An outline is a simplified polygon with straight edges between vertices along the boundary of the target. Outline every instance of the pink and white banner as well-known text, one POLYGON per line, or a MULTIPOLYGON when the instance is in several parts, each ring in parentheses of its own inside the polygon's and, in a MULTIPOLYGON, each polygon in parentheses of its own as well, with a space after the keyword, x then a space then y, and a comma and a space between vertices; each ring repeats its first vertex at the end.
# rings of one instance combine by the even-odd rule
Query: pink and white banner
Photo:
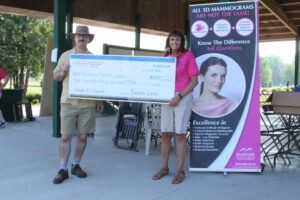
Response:
POLYGON ((190 167, 190 171, 218 171, 261 172, 260 151, 260 138, 259 91, 260 81, 259 76, 258 45, 258 5, 257 1, 244 1, 242 2, 190 5, 190 32, 191 48, 195 56, 197 64, 200 70, 199 83, 194 90, 193 110, 191 118, 191 134, 190 167))

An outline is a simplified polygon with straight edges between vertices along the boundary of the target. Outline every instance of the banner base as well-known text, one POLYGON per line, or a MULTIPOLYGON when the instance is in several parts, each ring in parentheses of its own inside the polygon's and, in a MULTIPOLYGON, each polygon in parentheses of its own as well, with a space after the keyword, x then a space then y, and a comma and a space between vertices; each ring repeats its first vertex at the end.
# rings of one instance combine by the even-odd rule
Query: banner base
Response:
POLYGON ((218 169, 202 168, 189 168, 189 171, 192 172, 222 172, 220 173, 227 172, 246 172, 261 173, 262 171, 262 169, 218 169))

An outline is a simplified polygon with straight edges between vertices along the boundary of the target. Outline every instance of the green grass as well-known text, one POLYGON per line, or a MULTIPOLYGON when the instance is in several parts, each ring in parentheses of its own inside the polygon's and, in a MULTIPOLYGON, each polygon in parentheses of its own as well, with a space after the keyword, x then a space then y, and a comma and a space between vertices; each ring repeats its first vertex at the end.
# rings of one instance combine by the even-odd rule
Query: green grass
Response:
POLYGON ((42 89, 41 84, 39 81, 31 81, 28 83, 27 94, 40 94, 42 93, 42 89))
POLYGON ((283 86, 275 86, 271 87, 261 87, 261 91, 273 92, 274 91, 293 91, 293 87, 289 86, 291 87, 283 86))
POLYGON ((27 94, 41 94, 42 92, 42 88, 40 87, 35 86, 31 86, 29 85, 27 89, 27 94))

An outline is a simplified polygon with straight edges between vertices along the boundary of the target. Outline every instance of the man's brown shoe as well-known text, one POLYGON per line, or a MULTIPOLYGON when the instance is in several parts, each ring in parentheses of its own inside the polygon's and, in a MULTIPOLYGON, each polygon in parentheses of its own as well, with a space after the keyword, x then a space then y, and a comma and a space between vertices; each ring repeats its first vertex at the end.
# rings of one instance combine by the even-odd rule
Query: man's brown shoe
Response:
POLYGON ((73 163, 71 169, 71 174, 74 175, 78 176, 79 178, 83 178, 87 177, 86 171, 85 173, 81 168, 79 164, 74 165, 73 163))
POLYGON ((69 178, 68 171, 64 170, 65 169, 60 169, 58 172, 58 173, 53 180, 54 185, 55 184, 59 184, 62 183, 65 179, 69 178))

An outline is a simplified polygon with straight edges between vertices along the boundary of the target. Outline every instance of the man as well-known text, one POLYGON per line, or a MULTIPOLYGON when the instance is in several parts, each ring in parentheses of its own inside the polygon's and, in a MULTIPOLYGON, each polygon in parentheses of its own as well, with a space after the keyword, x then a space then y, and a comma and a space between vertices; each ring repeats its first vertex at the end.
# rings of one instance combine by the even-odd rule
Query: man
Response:
MULTIPOLYGON (((2 92, 2 91, 5 87, 9 80, 9 76, 8 75, 4 70, 0 68, 0 98, 1 100, 2 92)), ((3 117, 1 110, 0 111, 0 128, 4 128, 5 127, 7 123, 3 117)))
MULTIPOLYGON (((92 100, 76 99, 68 99, 69 82, 70 54, 92 54, 87 48, 87 44, 93 41, 94 35, 89 33, 89 30, 87 26, 78 26, 75 33, 70 35, 76 47, 63 53, 59 59, 58 64, 53 73, 54 77, 54 80, 63 81, 63 88, 60 102, 61 108, 60 114, 61 118, 61 128, 60 151, 60 168, 53 181, 54 184, 59 184, 69 177, 68 172, 67 165, 71 149, 71 145, 72 133, 77 132, 77 141, 74 154, 74 160, 71 166, 71 174, 83 178, 87 177, 86 173, 80 166, 80 162, 86 146, 87 140, 87 134, 95 131, 95 119, 96 121, 95 113, 97 105, 97 102, 92 100)), ((103 102, 98 102, 98 109, 101 113, 103 109, 103 102)))

